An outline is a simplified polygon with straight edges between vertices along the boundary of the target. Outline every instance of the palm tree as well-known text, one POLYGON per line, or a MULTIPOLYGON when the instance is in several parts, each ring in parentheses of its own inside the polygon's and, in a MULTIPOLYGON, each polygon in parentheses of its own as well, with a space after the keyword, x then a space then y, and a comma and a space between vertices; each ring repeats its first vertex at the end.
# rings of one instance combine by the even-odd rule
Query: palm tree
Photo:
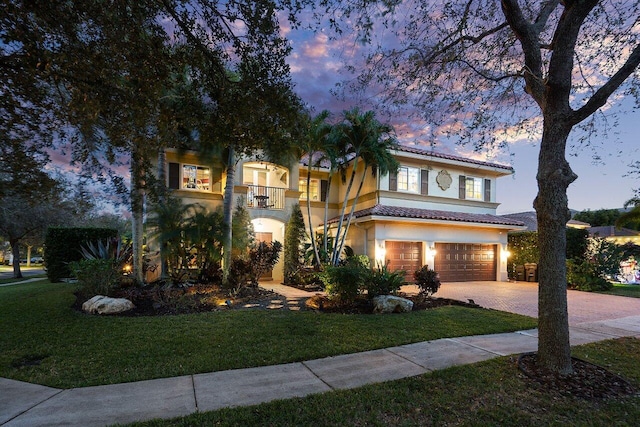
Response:
POLYGON ((193 204, 183 205, 180 199, 173 197, 167 196, 162 203, 158 203, 154 204, 147 220, 147 225, 149 225, 151 230, 150 237, 158 240, 160 248, 161 260, 164 269, 168 273, 180 268, 180 263, 184 267, 186 260, 186 252, 183 240, 184 223, 189 212, 193 208, 193 204))
POLYGON ((393 129, 390 125, 382 124, 376 119, 373 110, 362 114, 357 107, 344 112, 344 121, 337 126, 337 137, 347 149, 347 154, 353 161, 352 169, 343 202, 335 237, 335 245, 331 260, 331 265, 336 265, 345 244, 347 232, 354 213, 356 204, 366 177, 369 168, 374 176, 379 172, 384 175, 390 172, 396 172, 399 166, 397 161, 389 152, 397 146, 397 140, 392 136, 393 129), (351 209, 345 223, 345 213, 353 185, 357 174, 360 159, 364 166, 359 184, 354 197, 351 209))
POLYGON ((327 148, 328 142, 327 138, 333 128, 326 121, 330 114, 328 110, 324 110, 309 121, 307 132, 299 147, 300 149, 300 157, 307 155, 306 195, 306 205, 310 240, 317 265, 321 265, 321 261, 319 253, 318 247, 314 233, 314 228, 311 219, 311 201, 310 192, 311 172, 313 167, 319 167, 322 157, 317 155, 327 148))

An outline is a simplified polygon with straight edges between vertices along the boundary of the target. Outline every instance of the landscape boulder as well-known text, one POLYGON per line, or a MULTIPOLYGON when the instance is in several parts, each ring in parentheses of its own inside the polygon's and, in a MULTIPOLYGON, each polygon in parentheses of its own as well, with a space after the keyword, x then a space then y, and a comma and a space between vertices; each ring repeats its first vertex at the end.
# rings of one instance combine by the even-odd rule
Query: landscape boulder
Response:
POLYGON ((129 300, 122 298, 113 298, 100 295, 97 295, 82 304, 82 311, 92 314, 115 314, 127 311, 135 308, 134 304, 129 300))
POLYGON ((390 295, 381 295, 373 298, 374 308, 374 313, 400 313, 411 312, 413 307, 413 302, 410 300, 396 296, 390 295))

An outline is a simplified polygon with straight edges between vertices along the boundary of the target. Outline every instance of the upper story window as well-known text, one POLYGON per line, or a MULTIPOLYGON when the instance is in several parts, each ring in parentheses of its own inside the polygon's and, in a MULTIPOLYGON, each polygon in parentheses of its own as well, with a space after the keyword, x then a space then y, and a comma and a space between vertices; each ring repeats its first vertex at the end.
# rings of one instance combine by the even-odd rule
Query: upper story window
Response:
POLYGON ((404 191, 414 193, 420 193, 420 169, 412 167, 403 166, 399 168, 397 175, 397 191, 404 191))
POLYGON ((299 180, 298 189, 301 193, 300 200, 307 200, 308 197, 312 201, 326 201, 328 185, 328 181, 327 180, 311 178, 309 182, 309 194, 307 194, 307 178, 300 178, 299 180))
POLYGON ((483 193, 482 188, 483 182, 481 178, 470 177, 466 177, 466 199, 477 200, 483 200, 483 193))
POLYGON ((427 169, 423 169, 407 166, 401 166, 396 173, 389 173, 389 191, 398 191, 416 194, 427 195, 429 194, 428 187, 428 177, 429 172, 427 169))
POLYGON ((168 166, 168 178, 169 188, 200 191, 211 191, 212 179, 211 174, 211 170, 209 167, 191 164, 169 163, 168 166))
POLYGON ((320 200, 320 183, 318 179, 311 179, 309 182, 309 193, 307 194, 307 178, 299 178, 299 190, 301 193, 300 200, 307 200, 308 198, 313 201, 317 201, 320 200))
POLYGON ((460 175, 459 180, 459 199, 476 200, 490 202, 491 200, 491 180, 475 177, 471 177, 460 175))
POLYGON ((210 191, 210 168, 196 165, 182 165, 182 184, 181 188, 186 189, 192 189, 197 190, 210 191))

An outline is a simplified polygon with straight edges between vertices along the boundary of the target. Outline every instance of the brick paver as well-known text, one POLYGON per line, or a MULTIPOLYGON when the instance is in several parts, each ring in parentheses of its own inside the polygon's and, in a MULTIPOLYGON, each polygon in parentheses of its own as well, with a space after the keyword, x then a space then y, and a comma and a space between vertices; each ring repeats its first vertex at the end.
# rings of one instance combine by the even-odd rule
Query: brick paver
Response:
MULTIPOLYGON (((530 316, 537 317, 537 305, 538 284, 530 282, 445 282, 434 296, 465 301, 471 300, 483 307, 530 316)), ((569 290, 567 294, 568 298, 569 321, 570 325, 640 315, 640 299, 569 290)), ((417 292, 417 287, 411 285, 402 288, 406 292, 417 292)))

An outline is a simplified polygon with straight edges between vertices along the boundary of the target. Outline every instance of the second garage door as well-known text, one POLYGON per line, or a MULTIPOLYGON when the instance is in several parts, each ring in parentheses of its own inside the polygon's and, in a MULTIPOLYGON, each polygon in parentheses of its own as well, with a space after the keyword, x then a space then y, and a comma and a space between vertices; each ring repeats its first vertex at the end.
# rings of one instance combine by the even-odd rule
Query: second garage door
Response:
POLYGON ((436 245, 435 270, 440 274, 440 280, 444 282, 459 281, 496 281, 496 245, 471 244, 457 243, 440 243, 436 245))
POLYGON ((422 267, 422 242, 385 241, 386 256, 389 270, 393 271, 398 270, 405 270, 405 280, 413 282, 413 272, 422 267))

